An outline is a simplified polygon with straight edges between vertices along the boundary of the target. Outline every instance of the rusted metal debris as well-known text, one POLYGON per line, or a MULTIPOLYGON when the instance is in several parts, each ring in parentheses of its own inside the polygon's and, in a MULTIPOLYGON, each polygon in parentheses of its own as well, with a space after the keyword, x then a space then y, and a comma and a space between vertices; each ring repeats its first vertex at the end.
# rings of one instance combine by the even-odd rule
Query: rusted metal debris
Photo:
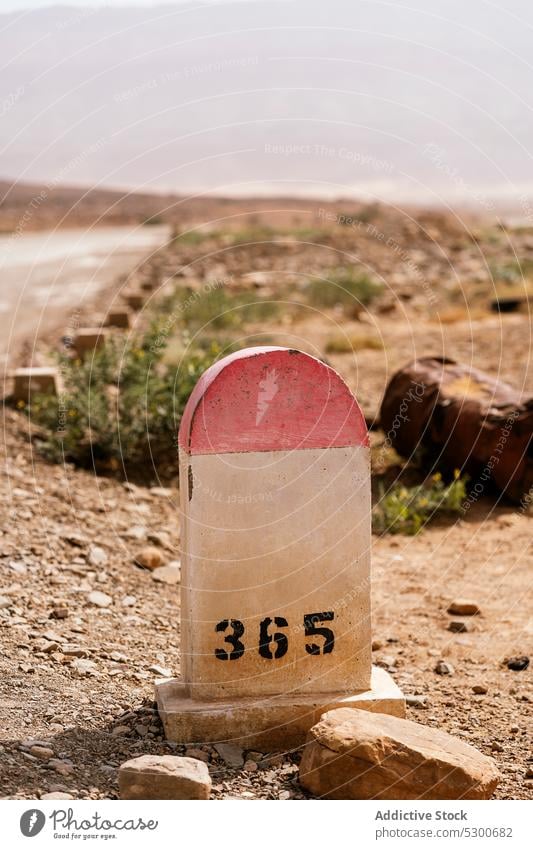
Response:
POLYGON ((425 462, 444 471, 458 469, 467 472, 471 478, 470 488, 480 496, 489 492, 491 484, 527 509, 533 499, 533 397, 524 398, 512 387, 483 372, 448 359, 427 357, 414 361, 397 372, 387 386, 380 412, 381 425, 390 443, 401 456, 409 457, 419 448, 426 449, 420 452, 425 462))

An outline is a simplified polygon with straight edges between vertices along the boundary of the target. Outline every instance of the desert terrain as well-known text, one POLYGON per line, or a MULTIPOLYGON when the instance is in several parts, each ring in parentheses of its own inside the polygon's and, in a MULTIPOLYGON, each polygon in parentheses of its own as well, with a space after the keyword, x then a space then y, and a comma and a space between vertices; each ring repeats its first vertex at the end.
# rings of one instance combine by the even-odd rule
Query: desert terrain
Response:
MULTIPOLYGON (((170 316, 160 368, 176 371, 191 353, 214 345, 218 353, 253 344, 279 344, 323 357, 343 376, 359 401, 371 430, 375 503, 385 489, 422 482, 426 476, 416 457, 402 458, 386 447, 379 425, 379 408, 391 374, 416 356, 446 356, 483 370, 515 387, 525 398, 533 396, 529 275, 533 265, 533 224, 451 211, 404 209, 344 201, 181 199, 130 198, 119 214, 120 224, 155 217, 173 236, 120 278, 107 282, 79 313, 88 327, 128 292, 150 278, 156 281, 129 329, 116 337, 139 351, 134 339, 170 316), (506 313, 497 304, 517 301, 506 313)), ((175 444, 155 454, 151 463, 132 462, 123 443, 123 458, 81 463, 72 444, 62 462, 43 449, 45 420, 5 398, 0 495, 2 501, 0 590, 2 747, 0 791, 4 798, 35 798, 58 791, 74 798, 117 798, 117 766, 132 756, 147 753, 184 753, 186 748, 165 742, 153 698, 155 677, 180 672, 180 625, 178 569, 168 584, 134 563, 147 544, 158 549, 161 565, 176 564, 180 557, 179 490, 175 444)), ((415 536, 376 531, 372 538, 373 660, 391 673, 408 697, 408 718, 452 732, 494 759, 502 773, 496 799, 533 798, 531 730, 532 668, 509 669, 508 658, 531 656, 531 520, 526 508, 486 491, 464 514, 436 517, 415 536), (454 599, 474 600, 480 615, 458 616, 446 612, 454 599)), ((306 799, 297 781, 299 752, 227 752, 209 744, 191 753, 210 764, 214 798, 306 799)), ((117 223, 107 194, 72 212, 72 197, 32 218, 32 229, 54 228, 63 220, 82 228, 95 220, 117 223)), ((73 302, 13 354, 20 365, 54 363, 73 302)), ((4 202, 0 215, 3 232, 13 232, 29 199, 18 197, 16 209, 4 202)))

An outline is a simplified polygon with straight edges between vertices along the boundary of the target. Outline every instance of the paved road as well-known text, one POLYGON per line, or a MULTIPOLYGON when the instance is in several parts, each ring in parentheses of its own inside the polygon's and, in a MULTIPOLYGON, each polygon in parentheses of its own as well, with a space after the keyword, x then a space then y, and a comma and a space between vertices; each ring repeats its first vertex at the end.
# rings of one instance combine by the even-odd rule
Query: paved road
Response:
POLYGON ((118 275, 130 272, 140 260, 166 241, 169 233, 168 228, 131 225, 116 227, 99 227, 91 229, 73 229, 23 234, 19 236, 0 236, 0 371, 7 367, 11 358, 23 339, 28 338, 65 319, 89 301, 118 275))

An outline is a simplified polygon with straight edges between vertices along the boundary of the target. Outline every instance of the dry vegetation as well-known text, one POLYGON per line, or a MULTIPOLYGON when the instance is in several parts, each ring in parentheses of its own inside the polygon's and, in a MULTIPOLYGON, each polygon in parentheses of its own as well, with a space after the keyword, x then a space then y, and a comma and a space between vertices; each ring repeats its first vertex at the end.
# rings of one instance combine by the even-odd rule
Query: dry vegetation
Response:
MULTIPOLYGON (((3 765, 5 794, 32 797, 60 783, 77 798, 115 796, 117 764, 136 753, 168 751, 152 703, 153 664, 179 670, 178 592, 132 564, 137 547, 151 538, 167 562, 179 557, 175 436, 184 401, 199 373, 214 359, 238 347, 264 343, 296 347, 328 360, 347 380, 372 425, 373 478, 377 515, 374 540, 374 655, 411 697, 410 718, 450 730, 496 758, 504 776, 496 795, 502 798, 532 797, 530 742, 531 670, 513 671, 506 666, 508 656, 531 654, 530 603, 527 593, 531 554, 530 519, 525 512, 484 497, 461 519, 465 481, 426 480, 415 460, 407 464, 390 449, 375 420, 388 377, 414 356, 445 354, 494 373, 530 394, 533 388, 530 364, 529 277, 533 263, 533 228, 510 233, 496 224, 432 212, 405 214, 373 205, 205 200, 183 204, 163 213, 149 200, 134 215, 167 217, 176 229, 174 241, 122 285, 132 287, 154 278, 157 282, 133 330, 84 366, 63 351, 71 427, 61 442, 54 438, 55 404, 38 399, 33 410, 5 410, 3 560, 0 619, 4 645, 1 696, 6 716, 3 765), (475 598, 482 614, 453 627, 446 608, 457 595, 475 598), (28 737, 47 742, 64 769, 32 756, 28 737), (495 312, 493 301, 521 295, 522 301, 510 314, 495 312), (111 599, 103 608, 88 599, 96 589, 111 599), (413 538, 388 534, 403 524, 413 538), (447 675, 434 672, 440 658, 450 667, 447 675), (66 619, 53 619, 60 604, 66 606, 66 619), (92 387, 92 409, 87 408, 88 386, 92 387), (122 482, 124 473, 142 486, 122 482)), ((295 781, 298 753, 287 753, 250 774, 226 766, 213 747, 205 747, 216 785, 215 795, 276 798, 303 796, 295 781)), ((49 338, 40 343, 41 356, 49 358, 49 338)))

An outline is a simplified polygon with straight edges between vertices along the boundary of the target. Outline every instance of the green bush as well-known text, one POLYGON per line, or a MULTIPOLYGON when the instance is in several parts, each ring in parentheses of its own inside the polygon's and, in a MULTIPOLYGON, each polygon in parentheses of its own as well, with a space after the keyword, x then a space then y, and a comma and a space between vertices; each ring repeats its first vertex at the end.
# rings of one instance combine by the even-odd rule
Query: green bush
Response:
POLYGON ((177 432, 185 404, 200 374, 219 357, 220 349, 214 341, 205 349, 197 348, 186 353, 183 359, 174 367, 161 366, 167 343, 155 325, 148 333, 127 345, 117 340, 109 341, 84 362, 62 357, 60 364, 64 388, 59 397, 37 396, 25 410, 31 420, 35 439, 41 451, 54 462, 68 461, 84 467, 115 470, 126 467, 129 475, 142 474, 161 462, 171 466, 175 461, 177 432))
POLYGON ((362 307, 368 306, 383 290, 383 285, 368 275, 353 268, 345 268, 337 271, 332 274, 329 280, 314 280, 308 283, 305 292, 310 305, 320 308, 332 308, 339 304, 347 315, 356 315, 362 307))
POLYGON ((444 484, 440 473, 433 475, 429 482, 418 486, 408 487, 397 485, 386 492, 382 491, 378 502, 373 511, 373 530, 377 533, 398 533, 414 535, 421 531, 425 525, 441 515, 461 515, 466 494, 466 481, 456 470, 453 482, 444 484))

